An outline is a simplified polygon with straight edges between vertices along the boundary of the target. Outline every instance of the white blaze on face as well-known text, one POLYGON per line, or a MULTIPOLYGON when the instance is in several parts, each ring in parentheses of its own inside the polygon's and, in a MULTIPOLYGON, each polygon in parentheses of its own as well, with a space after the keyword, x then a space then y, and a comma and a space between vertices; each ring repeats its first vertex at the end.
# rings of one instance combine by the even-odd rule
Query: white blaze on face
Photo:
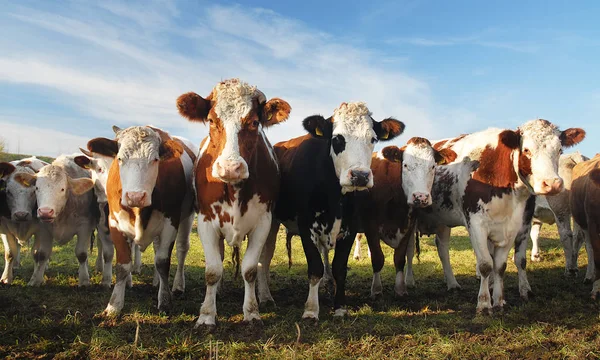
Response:
POLYGON ((161 142, 160 135, 149 127, 138 126, 136 127, 131 127, 121 131, 117 135, 117 140, 119 144, 119 150, 116 157, 119 165, 119 171, 122 188, 122 195, 121 202, 122 206, 143 208, 151 205, 151 199, 158 175, 159 165, 159 149, 161 142))
POLYGON ((38 173, 35 185, 38 210, 38 215, 42 218, 55 218, 62 212, 67 202, 69 190, 68 187, 68 176, 63 168, 53 165, 49 165, 42 168, 38 173))
POLYGON ((36 198, 35 187, 31 186, 25 186, 14 179, 15 175, 20 173, 35 174, 35 172, 29 168, 25 167, 17 166, 15 170, 6 181, 6 195, 7 201, 11 214, 11 219, 15 221, 24 221, 31 220, 33 212, 36 211, 36 198))
POLYGON ((404 151, 402 157, 402 188, 407 197, 408 204, 423 207, 431 205, 432 203, 431 191, 435 175, 435 169, 436 165, 434 149, 429 145, 425 143, 408 143, 404 151))
POLYGON ((532 187, 536 195, 540 195, 549 194, 553 185, 555 189, 562 186, 562 180, 558 173, 558 167, 560 154, 562 147, 561 142, 559 137, 561 133, 556 126, 545 120, 538 119, 527 122, 519 128, 522 137, 521 144, 521 153, 529 158, 531 162, 531 170, 532 174, 525 179, 532 187))
POLYGON ((221 153, 216 160, 212 169, 212 176, 223 181, 234 183, 245 179, 249 176, 247 163, 240 153, 239 140, 239 135, 242 125, 242 120, 249 115, 253 108, 253 100, 258 97, 260 101, 264 101, 264 95, 254 87, 238 80, 229 80, 220 83, 213 89, 213 101, 215 101, 214 110, 216 115, 220 120, 225 131, 226 138, 224 147, 221 153))
POLYGON ((364 102, 358 102, 356 103, 345 103, 335 110, 333 116, 333 125, 331 151, 330 151, 333 161, 336 173, 340 181, 343 193, 373 187, 373 176, 370 168, 371 164, 371 158, 374 146, 377 139, 373 126, 373 121, 371 117, 371 113, 364 102), (357 184, 356 177, 352 172, 365 175, 357 184))

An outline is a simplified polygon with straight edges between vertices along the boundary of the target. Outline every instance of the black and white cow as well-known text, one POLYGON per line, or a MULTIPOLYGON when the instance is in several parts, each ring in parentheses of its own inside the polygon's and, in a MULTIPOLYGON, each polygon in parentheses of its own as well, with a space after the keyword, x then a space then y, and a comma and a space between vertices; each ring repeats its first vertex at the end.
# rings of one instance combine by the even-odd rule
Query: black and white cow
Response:
MULTIPOLYGON (((303 122, 303 126, 310 134, 279 143, 274 146, 279 163, 281 178, 280 196, 275 209, 275 219, 261 256, 258 279, 259 302, 274 301, 268 287, 269 266, 273 255, 279 224, 283 223, 291 232, 300 234, 304 251, 308 262, 309 292, 302 318, 318 320, 319 313, 318 288, 324 273, 324 267, 319 248, 331 249, 337 247, 332 265, 335 282, 338 288, 343 289, 345 281, 345 272, 340 269, 348 260, 352 239, 344 240, 350 244, 342 249, 338 240, 341 232, 343 212, 350 214, 352 210, 352 193, 363 190, 373 187, 373 176, 370 166, 374 145, 379 141, 391 140, 403 132, 405 126, 402 122, 389 118, 379 122, 374 120, 365 103, 342 103, 328 119, 318 115, 308 117, 303 122), (343 207, 342 202, 348 203, 343 207)), ((336 306, 336 315, 343 316, 346 312, 341 306, 336 306)), ((336 299, 343 303, 343 295, 336 291, 336 299)))

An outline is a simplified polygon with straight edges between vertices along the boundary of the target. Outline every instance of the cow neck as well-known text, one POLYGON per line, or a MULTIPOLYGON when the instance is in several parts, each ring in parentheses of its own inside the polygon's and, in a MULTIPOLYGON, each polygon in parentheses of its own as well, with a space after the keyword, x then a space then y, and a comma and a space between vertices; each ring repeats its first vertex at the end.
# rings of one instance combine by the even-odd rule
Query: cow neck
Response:
POLYGON ((404 193, 402 186, 402 161, 397 162, 379 158, 373 155, 372 160, 371 167, 374 179, 374 187, 369 191, 377 197, 382 197, 377 201, 385 201, 402 202, 406 203, 406 196, 404 193))
POLYGON ((474 173, 472 179, 494 187, 503 188, 515 188, 519 179, 518 172, 515 168, 513 157, 513 150, 502 143, 499 140, 497 146, 493 147, 489 145, 486 146, 480 156, 480 166, 474 173))

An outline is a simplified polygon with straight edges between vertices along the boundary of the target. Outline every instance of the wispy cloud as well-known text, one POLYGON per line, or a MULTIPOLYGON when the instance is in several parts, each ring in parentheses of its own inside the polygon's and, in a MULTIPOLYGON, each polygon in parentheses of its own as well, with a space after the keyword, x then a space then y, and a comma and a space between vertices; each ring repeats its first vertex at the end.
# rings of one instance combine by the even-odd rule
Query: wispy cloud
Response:
POLYGON ((477 46, 491 48, 503 49, 517 52, 528 53, 536 53, 541 47, 537 44, 520 41, 492 40, 487 38, 486 35, 487 31, 483 31, 481 34, 462 37, 432 38, 416 37, 402 37, 387 39, 385 43, 396 45, 406 44, 415 46, 432 47, 466 46, 477 46))
MULTIPOLYGON (((54 89, 57 94, 56 100, 83 116, 97 119, 109 125, 154 124, 188 136, 198 143, 206 131, 205 127, 187 123, 177 115, 174 102, 179 94, 192 90, 204 95, 208 94, 216 82, 228 77, 239 77, 258 86, 269 96, 281 97, 289 101, 293 109, 291 118, 286 124, 271 129, 268 134, 273 142, 303 134, 300 119, 314 113, 328 114, 343 101, 366 101, 377 119, 393 115, 407 123, 407 135, 440 136, 433 125, 433 103, 428 84, 415 76, 386 68, 389 58, 370 50, 355 47, 307 25, 265 9, 251 9, 238 6, 213 6, 205 8, 192 26, 180 27, 175 20, 179 13, 177 9, 163 10, 163 4, 148 4, 148 14, 136 14, 137 6, 123 3, 102 3, 99 17, 76 11, 59 14, 21 7, 11 10, 10 17, 16 22, 42 31, 23 36, 22 42, 29 42, 28 47, 10 43, 0 57, 0 82, 54 89), (152 28, 152 33, 141 38, 133 27, 152 28), (43 50, 39 51, 38 44, 44 44, 43 50)), ((54 124, 58 131, 71 131, 54 124)))

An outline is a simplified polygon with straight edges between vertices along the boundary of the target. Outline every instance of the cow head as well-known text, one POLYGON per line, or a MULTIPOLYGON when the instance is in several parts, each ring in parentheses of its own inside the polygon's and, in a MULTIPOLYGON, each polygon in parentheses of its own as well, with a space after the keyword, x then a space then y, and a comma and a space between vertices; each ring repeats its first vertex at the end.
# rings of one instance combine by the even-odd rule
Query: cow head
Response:
POLYGON ((330 145, 330 153, 343 193, 366 189, 373 187, 373 177, 371 169, 371 157, 376 142, 390 140, 402 133, 405 127, 403 123, 397 120, 390 118, 378 122, 371 117, 372 114, 363 102, 343 103, 334 111, 334 115, 327 119, 319 115, 313 115, 303 120, 303 127, 314 137, 327 140, 330 145))
POLYGON ((83 168, 91 171, 92 179, 95 184, 94 191, 99 203, 107 203, 106 187, 109 170, 113 162, 113 158, 89 151, 80 148, 80 151, 86 155, 75 156, 74 160, 76 164, 83 168))
POLYGON ((130 208, 143 208, 152 205, 152 195, 159 173, 159 165, 161 161, 167 161, 180 157, 184 150, 182 146, 160 130, 145 126, 134 126, 122 130, 113 126, 116 134, 116 140, 104 138, 96 138, 88 141, 88 149, 92 152, 117 160, 110 168, 118 170, 121 184, 121 205, 130 208))
POLYGON ((27 187, 15 180, 15 176, 22 173, 35 174, 35 173, 31 168, 17 165, 16 167, 9 163, 0 163, 0 176, 2 179, 2 186, 6 194, 6 199, 11 218, 14 221, 30 221, 36 208, 36 200, 35 189, 32 187, 27 187))
POLYGON ((515 131, 507 130, 500 133, 500 141, 509 148, 517 151, 513 159, 516 171, 520 179, 534 195, 551 195, 559 193, 563 188, 563 181, 558 174, 559 159, 563 147, 570 147, 582 141, 585 136, 585 131, 580 128, 571 128, 561 131, 553 124, 546 120, 538 119, 527 122, 515 131))
POLYGON ((212 177, 226 183, 235 184, 241 182, 249 177, 248 163, 255 153, 256 145, 260 138, 264 136, 262 128, 283 122, 288 118, 291 108, 286 101, 276 98, 266 101, 265 95, 255 87, 236 79, 220 82, 206 99, 192 92, 181 95, 177 100, 177 106, 180 114, 191 121, 210 123, 208 146, 214 148, 218 155, 213 162, 211 172, 212 177))
POLYGON ((38 206, 37 213, 39 219, 45 222, 53 222, 61 213, 64 209, 70 194, 77 196, 82 195, 93 188, 94 184, 92 180, 88 178, 72 179, 61 166, 51 165, 43 166, 37 174, 23 173, 19 173, 14 176, 15 180, 25 187, 34 187, 38 206))
POLYGON ((410 206, 421 207, 426 207, 432 205, 432 200, 431 191, 435 175, 436 166, 453 162, 456 158, 456 154, 453 150, 447 149, 435 150, 427 139, 417 137, 413 137, 407 142, 406 146, 399 148, 395 146, 389 146, 383 149, 381 153, 386 160, 402 163, 402 188, 407 197, 407 201, 410 206))

